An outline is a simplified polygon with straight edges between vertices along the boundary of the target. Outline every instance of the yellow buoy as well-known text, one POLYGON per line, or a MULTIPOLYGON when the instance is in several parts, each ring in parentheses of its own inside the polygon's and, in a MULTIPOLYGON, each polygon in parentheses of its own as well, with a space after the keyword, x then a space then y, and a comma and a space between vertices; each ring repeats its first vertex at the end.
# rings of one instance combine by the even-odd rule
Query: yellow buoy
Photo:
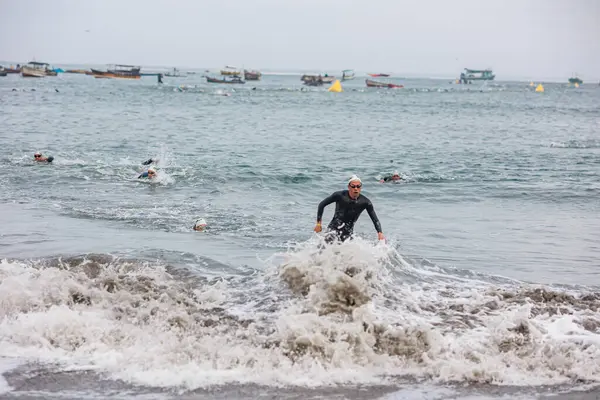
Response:
POLYGON ((544 88, 542 84, 538 84, 538 85, 535 90, 537 92, 544 92, 544 88))
POLYGON ((343 90, 341 84, 339 80, 336 80, 328 90, 330 92, 338 92, 336 93, 343 92, 343 90))

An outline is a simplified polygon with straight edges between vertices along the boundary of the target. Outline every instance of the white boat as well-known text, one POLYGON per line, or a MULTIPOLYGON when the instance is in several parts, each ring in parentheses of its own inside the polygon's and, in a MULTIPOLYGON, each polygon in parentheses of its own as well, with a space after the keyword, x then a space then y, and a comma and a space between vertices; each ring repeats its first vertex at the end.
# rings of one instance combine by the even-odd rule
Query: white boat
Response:
POLYGON ((26 66, 22 66, 21 73, 23 77, 36 77, 36 78, 48 76, 55 76, 56 74, 50 67, 47 63, 31 61, 26 66))

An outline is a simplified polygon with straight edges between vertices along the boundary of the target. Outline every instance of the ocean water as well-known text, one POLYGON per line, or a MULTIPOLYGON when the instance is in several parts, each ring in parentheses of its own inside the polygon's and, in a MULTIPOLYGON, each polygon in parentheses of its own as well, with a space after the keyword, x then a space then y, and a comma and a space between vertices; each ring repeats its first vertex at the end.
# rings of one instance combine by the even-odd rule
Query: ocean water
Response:
MULTIPOLYGON (((328 93, 325 88, 301 88, 299 76, 265 76, 262 81, 234 87, 204 84, 200 73, 184 78, 165 78, 162 86, 149 77, 133 82, 66 74, 37 80, 11 76, 0 79, 0 392, 3 398, 171 398, 396 399, 597 398, 600 372, 600 87, 589 83, 576 88, 549 82, 541 94, 522 81, 457 86, 444 80, 402 79, 404 90, 366 89, 363 78, 344 83, 344 93, 328 93), (349 175, 358 173, 380 219, 387 242, 379 242, 366 212, 357 223, 355 241, 321 249, 321 238, 313 232, 318 202, 334 191, 344 189, 349 175), (151 183, 136 179, 148 157, 158 158, 158 179, 151 183), (397 169, 405 179, 399 184, 379 183, 379 178, 397 169), (35 150, 56 157, 51 165, 31 162, 35 150), (190 229, 197 218, 205 218, 209 227, 202 233, 190 229)), ((332 217, 333 205, 325 209, 324 223, 332 217)))

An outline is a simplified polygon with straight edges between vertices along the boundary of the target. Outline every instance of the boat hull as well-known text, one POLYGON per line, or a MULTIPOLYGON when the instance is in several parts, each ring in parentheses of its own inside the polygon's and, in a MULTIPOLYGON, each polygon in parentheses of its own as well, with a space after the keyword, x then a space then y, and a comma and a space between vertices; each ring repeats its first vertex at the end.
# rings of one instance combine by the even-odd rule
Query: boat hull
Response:
POLYGON ((368 79, 367 78, 365 82, 367 87, 380 88, 389 88, 393 89, 398 88, 402 88, 405 86, 389 83, 376 81, 368 79))
POLYGON ((21 69, 21 73, 23 77, 41 78, 47 76, 47 72, 45 70, 27 67, 22 67, 21 69))
POLYGON ((125 73, 118 73, 114 71, 102 71, 91 69, 91 74, 96 78, 103 79, 101 78, 110 79, 132 79, 136 80, 141 78, 141 74, 125 73))
POLYGON ((206 77, 208 83, 228 84, 245 84, 245 81, 239 80, 233 80, 221 79, 206 77))

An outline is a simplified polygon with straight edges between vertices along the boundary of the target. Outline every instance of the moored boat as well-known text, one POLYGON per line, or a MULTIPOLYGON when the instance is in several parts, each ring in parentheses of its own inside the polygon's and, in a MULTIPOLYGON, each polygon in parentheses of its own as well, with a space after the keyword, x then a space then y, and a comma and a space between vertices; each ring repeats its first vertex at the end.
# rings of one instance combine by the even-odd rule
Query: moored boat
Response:
POLYGON ((575 76, 576 77, 572 77, 568 80, 570 84, 577 84, 579 85, 583 83, 583 82, 580 78, 575 76))
POLYGON ((366 86, 368 87, 383 88, 402 88, 405 86, 396 84, 383 82, 366 79, 366 86))
POLYGON ((242 71, 235 67, 230 66, 226 66, 225 68, 220 71, 221 75, 226 76, 240 76, 242 75, 242 71))
POLYGON ((207 76, 206 77, 207 83, 211 83, 230 84, 243 84, 247 83, 238 76, 233 76, 230 78, 222 77, 224 78, 214 78, 207 76))
POLYGON ((141 72, 140 74, 141 67, 137 66, 129 65, 120 65, 118 64, 111 67, 110 65, 107 70, 108 71, 103 71, 92 69, 91 70, 92 75, 96 78, 128 79, 141 79, 141 72))
POLYGON ((260 71, 250 70, 244 70, 244 78, 245 80, 256 81, 261 79, 262 74, 260 71))
POLYGON ((461 74, 459 79, 459 83, 469 84, 473 81, 481 81, 494 80, 495 76, 491 69, 480 70, 476 70, 470 69, 465 68, 461 74))
POLYGON ((355 79, 355 74, 354 70, 348 69, 350 70, 343 70, 342 73, 342 81, 352 80, 355 79))
POLYGON ((31 61, 25 66, 21 67, 21 75, 24 77, 32 77, 39 78, 47 76, 55 76, 58 74, 52 69, 51 69, 49 64, 43 62, 31 61))
POLYGON ((312 75, 304 74, 301 78, 305 85, 314 86, 318 86, 322 84, 331 83, 335 80, 335 76, 328 76, 330 75, 326 74, 323 76, 319 74, 320 75, 312 75))

